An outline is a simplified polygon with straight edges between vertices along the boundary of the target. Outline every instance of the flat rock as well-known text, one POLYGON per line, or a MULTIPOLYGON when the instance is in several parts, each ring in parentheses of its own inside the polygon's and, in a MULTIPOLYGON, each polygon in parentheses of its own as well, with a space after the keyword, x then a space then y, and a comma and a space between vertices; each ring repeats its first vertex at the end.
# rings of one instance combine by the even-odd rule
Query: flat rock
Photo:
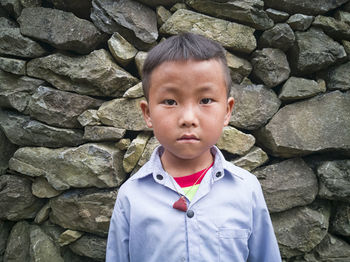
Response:
POLYGON ((125 175, 122 166, 122 153, 110 144, 85 144, 81 146, 73 148, 67 148, 51 149, 43 147, 25 147, 18 149, 11 159, 9 164, 11 169, 23 174, 35 177, 44 176, 52 186, 57 190, 64 190, 73 187, 96 187, 100 188, 115 187, 121 184, 125 179, 125 175))
POLYGON ((17 28, 19 27, 17 23, 9 18, 5 17, 1 17, 1 7, 0 10, 0 28, 17 28))
POLYGON ((107 235, 111 216, 112 214, 117 192, 116 190, 104 190, 89 189, 85 190, 70 190, 55 198, 50 199, 50 203, 52 210, 50 217, 50 220, 54 223, 60 225, 61 227, 76 230, 93 233, 100 235, 107 235))
POLYGON ((67 55, 60 53, 53 54, 45 57, 32 60, 27 63, 27 75, 43 79, 44 79, 58 89, 66 91, 72 91, 83 95, 102 96, 110 96, 114 97, 118 96, 122 96, 127 89, 140 81, 121 68, 114 62, 112 56, 104 49, 92 51, 89 55, 81 56, 77 56, 67 55))
POLYGON ((132 171, 138 162, 145 148, 147 143, 151 136, 151 132, 143 132, 138 135, 135 139, 133 139, 127 150, 125 154, 124 153, 123 166, 124 170, 128 173, 132 171))
POLYGON ((135 44, 138 49, 147 49, 155 43, 158 37, 156 13, 148 7, 138 2, 131 0, 92 0, 92 7, 91 18, 96 26, 102 31, 109 34, 116 32, 120 33, 124 37, 131 43, 135 44))
POLYGON ((6 222, 0 220, 0 260, 3 259, 3 256, 6 249, 7 240, 11 229, 11 222, 8 221, 6 222))
POLYGON ((287 105, 278 111, 267 125, 254 134, 257 139, 269 153, 275 156, 289 157, 305 155, 317 152, 331 151, 334 152, 342 152, 349 156, 350 150, 350 110, 350 92, 342 93, 338 91, 317 96, 308 100, 287 105))
POLYGON ((244 78, 249 76, 252 70, 252 66, 250 62, 247 60, 243 58, 241 58, 235 55, 228 52, 226 52, 226 58, 228 67, 230 71, 231 78, 233 83, 241 83, 244 78))
POLYGON ((318 184, 316 175, 306 164, 301 158, 295 158, 293 159, 289 159, 281 162, 256 169, 254 173, 260 181, 264 194, 265 199, 270 212, 278 212, 285 211, 294 207, 307 205, 313 202, 318 192, 318 184))
POLYGON ((31 182, 28 178, 12 175, 0 175, 0 210, 3 210, 0 214, 0 219, 6 220, 17 221, 24 219, 30 219, 35 217, 37 212, 39 211, 44 204, 44 201, 32 195, 31 190, 31 182))
POLYGON ((278 10, 270 8, 269 8, 265 10, 268 15, 275 23, 279 23, 284 22, 289 18, 289 14, 286 12, 285 12, 278 10))
POLYGON ((312 206, 298 207, 284 212, 271 214, 272 221, 282 257, 289 258, 310 251, 319 244, 326 235, 328 230, 330 213, 330 206, 312 205, 312 206))
POLYGON ((349 61, 350 59, 350 41, 343 40, 341 41, 346 53, 347 53, 349 61))
POLYGON ((268 156, 261 148, 257 147, 253 147, 247 154, 243 156, 232 161, 231 162, 235 165, 244 169, 248 171, 251 171, 267 162, 269 158, 268 157, 268 156))
POLYGON ((130 146, 131 142, 130 138, 123 138, 119 140, 115 145, 119 150, 126 151, 129 146, 130 146))
POLYGON ((340 21, 345 22, 345 23, 350 24, 350 12, 346 12, 339 10, 338 10, 335 15, 335 18, 340 21))
POLYGON ((156 8, 157 22, 157 23, 159 27, 163 25, 167 19, 169 19, 172 14, 172 13, 163 6, 159 6, 156 8))
MULTIPOLYGON (((8 167, 8 162, 13 155, 16 150, 17 150, 17 146, 11 143, 6 136, 4 132, 3 132, 0 127, 0 175, 1 175, 5 174, 8 167)), ((1 123, 0 125, 1 127, 1 123)))
POLYGON ((13 108, 20 112, 23 112, 27 106, 31 96, 39 86, 45 82, 43 80, 31 78, 26 76, 17 76, 0 70, 0 107, 13 108))
POLYGON ((22 6, 20 0, 0 0, 0 3, 4 8, 11 16, 18 17, 20 14, 22 10, 22 6))
POLYGON ((59 190, 57 190, 51 186, 48 182, 46 178, 42 177, 38 177, 36 178, 35 178, 32 184, 32 194, 37 197, 40 198, 51 198, 57 196, 63 192, 59 190))
POLYGON ((108 41, 108 46, 110 51, 112 55, 120 65, 124 66, 124 67, 128 65, 135 57, 138 51, 137 49, 118 33, 116 31, 108 41))
POLYGON ((256 29, 261 30, 265 30, 272 27, 274 23, 264 10, 264 5, 263 1, 258 0, 246 1, 230 1, 200 0, 186 0, 185 3, 197 11, 203 13, 219 18, 236 21, 236 22, 248 25, 256 29))
POLYGON ((18 59, 8 58, 4 57, 0 57, 0 69, 7 72, 18 75, 25 75, 26 73, 26 61, 18 59))
POLYGON ((336 160, 334 161, 327 161, 321 164, 317 169, 317 174, 319 178, 320 182, 320 188, 319 193, 320 197, 333 200, 339 200, 344 201, 350 203, 350 160, 336 160))
POLYGON ((128 99, 123 98, 119 99, 116 99, 103 103, 101 107, 98 110, 97 114, 103 124, 129 130, 139 131, 144 130, 149 130, 144 122, 143 116, 140 107, 140 102, 145 98, 132 99, 128 99))
POLYGON ((168 7, 172 6, 178 2, 178 0, 137 0, 137 1, 149 6, 154 7, 160 6, 160 5, 168 7))
POLYGON ((61 10, 41 7, 35 7, 33 8, 24 8, 18 20, 20 27, 21 33, 26 36, 48 43, 58 49, 73 51, 82 54, 87 54, 94 50, 100 42, 104 41, 104 37, 98 29, 89 21, 76 17, 73 13, 67 12, 61 10))
POLYGON ((255 139, 253 135, 243 133, 235 128, 230 126, 227 126, 223 128, 222 136, 219 139, 216 144, 218 148, 226 151, 233 154, 241 155, 245 155, 253 146, 255 142, 255 139))
POLYGON ((333 17, 318 15, 313 22, 313 26, 322 28, 324 32, 333 38, 341 40, 350 40, 350 26, 348 23, 341 21, 337 20, 333 17))
POLYGON ((91 0, 49 0, 47 1, 52 3, 56 9, 64 10, 65 11, 74 13, 77 16, 84 19, 88 19, 90 18, 91 6, 92 8, 91 0))
POLYGON ((286 51, 293 45, 295 40, 295 36, 293 31, 292 29, 288 24, 284 23, 280 23, 278 24, 277 24, 271 28, 263 32, 262 36, 259 38, 258 45, 263 48, 266 47, 281 49, 282 51, 286 51))
POLYGON ((156 137, 154 136, 149 139, 147 144, 138 162, 138 166, 140 167, 142 166, 150 159, 151 155, 157 146, 161 145, 160 144, 156 137))
POLYGON ((290 77, 284 84, 278 97, 283 101, 291 101, 309 98, 324 92, 326 91, 326 86, 321 82, 319 83, 313 80, 306 79, 304 78, 294 77, 290 77))
POLYGON ((308 15, 313 15, 322 14, 327 12, 340 6, 349 0, 335 0, 331 1, 327 0, 319 0, 316 2, 312 1, 296 0, 265 0, 264 2, 266 7, 268 7, 287 12, 291 14, 300 13, 308 15))
POLYGON ((297 74, 302 75, 315 72, 324 69, 337 62, 345 58, 346 54, 344 47, 325 34, 322 30, 317 28, 311 27, 308 31, 304 32, 295 32, 296 40, 294 46, 290 50, 290 58, 289 60, 292 68, 297 74))
POLYGON ((14 112, 8 111, 0 110, 0 126, 10 141, 14 144, 22 146, 42 146, 54 148, 58 147, 69 146, 76 146, 80 144, 84 143, 83 134, 82 130, 61 128, 54 127, 47 125, 35 120, 32 120, 29 116, 25 116, 14 112))
POLYGON ((123 98, 140 98, 144 96, 142 84, 142 82, 141 82, 136 85, 130 88, 124 93, 123 98))
POLYGON ((347 62, 347 63, 331 68, 327 71, 326 77, 327 87, 330 90, 339 90, 346 91, 350 89, 350 73, 349 75, 350 69, 350 62, 347 62))
POLYGON ((103 101, 86 96, 63 91, 48 87, 40 86, 32 96, 25 111, 25 113, 30 115, 31 117, 53 126, 69 128, 79 128, 81 127, 77 119, 85 110, 97 108, 101 105, 103 101))
POLYGON ((203 15, 192 11, 182 9, 175 12, 163 25, 160 29, 161 33, 174 35, 183 32, 190 32, 200 34, 218 42, 230 50, 246 53, 251 53, 256 47, 256 40, 253 33, 256 30, 247 26, 203 15))
POLYGON ((41 224, 49 218, 49 214, 51 209, 50 208, 49 202, 47 202, 40 210, 37 214, 34 220, 35 223, 37 224, 41 224))
POLYGON ((268 87, 274 87, 285 81, 289 77, 290 73, 290 69, 288 61, 286 56, 284 52, 279 49, 271 48, 264 48, 261 50, 257 50, 252 54, 252 58, 251 62, 253 66, 253 74, 268 87))
POLYGON ((311 25, 315 17, 302 14, 295 14, 291 16, 290 16, 286 23, 294 30, 300 31, 304 31, 308 29, 311 25))
POLYGON ((241 85, 233 85, 231 94, 235 100, 235 104, 232 115, 230 121, 230 125, 235 127, 249 130, 253 130, 258 128, 266 124, 269 119, 277 112, 280 106, 281 102, 273 90, 262 85, 256 85, 252 84, 250 85, 243 84, 241 85))
POLYGON ((97 126, 101 125, 101 124, 100 120, 97 115, 97 110, 91 109, 89 109, 85 111, 76 119, 79 121, 80 125, 85 127, 86 126, 97 126))
POLYGON ((29 252, 30 240, 29 234, 30 226, 27 221, 20 221, 15 224, 12 229, 8 239, 6 250, 4 256, 4 261, 27 261, 30 256, 29 252))
POLYGON ((58 240, 60 245, 60 246, 64 246, 69 244, 77 240, 81 237, 82 237, 84 233, 78 231, 72 230, 65 230, 60 236, 58 240))
POLYGON ((135 63, 140 77, 141 76, 142 78, 142 71, 143 65, 147 57, 148 52, 139 51, 135 57, 135 63))
POLYGON ((26 58, 33 58, 42 56, 48 53, 40 44, 29 38, 22 35, 19 28, 1 28, 0 33, 0 54, 26 58))
POLYGON ((125 129, 115 128, 116 127, 96 126, 86 126, 84 130, 84 139, 88 141, 115 141, 121 139, 124 135, 126 131, 125 129))
POLYGON ((73 243, 69 245, 69 248, 75 253, 82 256, 92 258, 98 261, 105 261, 106 249, 107 243, 107 239, 89 234, 86 234, 79 239, 73 243))
POLYGON ((331 225, 330 227, 330 231, 335 234, 349 237, 350 235, 350 204, 346 203, 338 202, 335 208, 336 208, 332 220, 330 221, 331 225))

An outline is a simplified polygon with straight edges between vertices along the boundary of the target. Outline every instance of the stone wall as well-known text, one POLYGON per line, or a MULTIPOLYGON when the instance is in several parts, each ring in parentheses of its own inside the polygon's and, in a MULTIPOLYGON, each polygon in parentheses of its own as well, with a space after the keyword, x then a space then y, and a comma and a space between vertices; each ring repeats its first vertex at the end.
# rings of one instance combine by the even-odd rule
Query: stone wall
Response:
POLYGON ((227 50, 227 58, 234 84, 232 94, 237 101, 229 127, 225 128, 218 144, 230 161, 254 173, 259 179, 262 185, 284 261, 350 261, 350 2, 346 0, 324 0, 314 1, 292 0, 247 0, 225 1, 203 0, 41 0, 0 0, 0 261, 103 261, 110 218, 119 186, 145 163, 151 152, 158 143, 143 122, 138 105, 143 96, 140 81, 140 70, 148 50, 163 38, 186 31, 202 34, 221 43, 227 50))

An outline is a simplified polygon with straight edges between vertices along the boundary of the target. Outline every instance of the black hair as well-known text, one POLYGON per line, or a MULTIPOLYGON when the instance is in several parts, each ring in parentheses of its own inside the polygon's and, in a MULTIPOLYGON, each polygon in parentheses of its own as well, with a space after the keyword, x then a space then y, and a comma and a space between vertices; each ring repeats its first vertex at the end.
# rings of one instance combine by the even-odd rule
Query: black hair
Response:
POLYGON ((191 33, 182 33, 171 37, 161 42, 156 46, 150 50, 144 63, 142 71, 142 83, 144 94, 148 101, 151 74, 155 68, 164 62, 173 61, 191 60, 191 59, 200 61, 214 59, 220 62, 223 66, 224 76, 227 88, 227 95, 229 95, 232 82, 226 59, 226 50, 218 43, 203 36, 191 33))

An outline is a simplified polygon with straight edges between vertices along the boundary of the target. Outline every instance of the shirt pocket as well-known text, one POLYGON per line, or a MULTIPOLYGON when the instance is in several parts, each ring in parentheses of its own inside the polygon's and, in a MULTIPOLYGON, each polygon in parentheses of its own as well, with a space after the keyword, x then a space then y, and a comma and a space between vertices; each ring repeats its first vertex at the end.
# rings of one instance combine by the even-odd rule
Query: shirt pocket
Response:
POLYGON ((228 262, 232 261, 237 262, 241 262, 247 261, 248 256, 249 252, 248 246, 249 230, 247 229, 239 229, 223 228, 219 228, 218 232, 219 246, 219 262, 228 262))

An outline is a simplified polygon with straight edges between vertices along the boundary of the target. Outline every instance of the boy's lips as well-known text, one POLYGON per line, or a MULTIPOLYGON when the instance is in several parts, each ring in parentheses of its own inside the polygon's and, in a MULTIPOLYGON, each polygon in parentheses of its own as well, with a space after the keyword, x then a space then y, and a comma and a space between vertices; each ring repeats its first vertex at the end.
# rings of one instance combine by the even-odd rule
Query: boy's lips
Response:
POLYGON ((182 135, 179 139, 176 140, 181 141, 199 141, 199 139, 196 135, 190 134, 184 134, 186 135, 182 135))

